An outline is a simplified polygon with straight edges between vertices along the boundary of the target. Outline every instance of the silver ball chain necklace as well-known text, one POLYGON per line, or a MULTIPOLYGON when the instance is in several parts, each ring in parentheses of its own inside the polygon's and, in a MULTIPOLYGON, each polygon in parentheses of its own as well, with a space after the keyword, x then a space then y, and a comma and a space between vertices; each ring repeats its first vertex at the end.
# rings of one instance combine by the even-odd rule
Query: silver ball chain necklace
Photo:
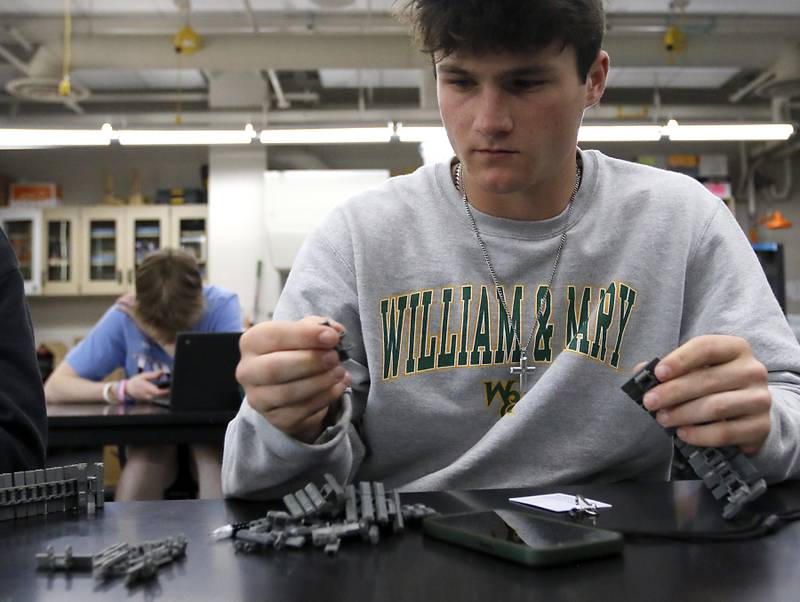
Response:
POLYGON ((572 211, 575 198, 580 187, 582 176, 582 168, 579 159, 576 164, 575 184, 567 206, 566 223, 565 229, 562 233, 559 245, 557 249, 549 281, 547 287, 547 294, 543 296, 538 308, 535 319, 526 343, 523 347, 517 328, 516 322, 509 323, 510 315, 505 298, 504 290, 499 287, 497 275, 479 230, 467 196, 466 186, 462 176, 462 162, 458 162, 455 172, 455 184, 470 220, 471 226, 480 247, 499 299, 505 312, 506 324, 511 326, 514 340, 521 351, 519 365, 510 367, 510 375, 519 375, 519 394, 523 395, 527 386, 527 376, 534 371, 536 366, 528 365, 528 350, 536 332, 546 306, 546 295, 550 293, 559 262, 562 250, 567 238, 567 229, 572 211))

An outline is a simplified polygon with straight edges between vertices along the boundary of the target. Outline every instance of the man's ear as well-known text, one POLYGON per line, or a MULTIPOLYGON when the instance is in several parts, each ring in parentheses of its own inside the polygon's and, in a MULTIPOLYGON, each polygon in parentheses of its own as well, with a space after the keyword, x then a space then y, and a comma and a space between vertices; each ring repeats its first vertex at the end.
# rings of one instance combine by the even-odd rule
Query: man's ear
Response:
POLYGON ((588 108, 599 103, 603 95, 606 86, 609 68, 609 56, 606 51, 601 50, 592 64, 588 72, 585 85, 586 94, 585 103, 585 107, 588 108))

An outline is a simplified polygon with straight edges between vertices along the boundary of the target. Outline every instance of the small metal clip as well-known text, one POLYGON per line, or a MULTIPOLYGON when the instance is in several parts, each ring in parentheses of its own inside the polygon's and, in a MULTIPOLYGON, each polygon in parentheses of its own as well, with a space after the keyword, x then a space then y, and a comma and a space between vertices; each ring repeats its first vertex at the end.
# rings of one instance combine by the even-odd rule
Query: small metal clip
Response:
POLYGON ((585 515, 592 516, 596 516, 598 515, 596 503, 587 501, 581 494, 576 494, 575 497, 574 507, 570 512, 570 516, 581 516, 585 515))

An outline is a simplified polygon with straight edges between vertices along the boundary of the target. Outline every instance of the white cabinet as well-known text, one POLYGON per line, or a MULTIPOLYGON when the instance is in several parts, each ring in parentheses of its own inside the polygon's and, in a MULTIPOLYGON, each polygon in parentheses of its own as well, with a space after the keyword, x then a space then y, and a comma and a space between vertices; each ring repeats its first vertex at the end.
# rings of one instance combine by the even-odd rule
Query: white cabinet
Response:
POLYGON ((41 209, 0 208, 0 225, 6 233, 18 258, 25 283, 25 290, 28 295, 115 295, 135 290, 135 270, 149 253, 167 247, 185 249, 197 259, 203 278, 207 279, 208 226, 207 205, 187 205, 183 206, 149 205, 145 206, 78 206, 41 209))
POLYGON ((17 257, 24 282, 26 295, 37 295, 41 293, 42 285, 41 275, 42 265, 42 209, 3 208, 0 212, 0 225, 3 229, 17 257))

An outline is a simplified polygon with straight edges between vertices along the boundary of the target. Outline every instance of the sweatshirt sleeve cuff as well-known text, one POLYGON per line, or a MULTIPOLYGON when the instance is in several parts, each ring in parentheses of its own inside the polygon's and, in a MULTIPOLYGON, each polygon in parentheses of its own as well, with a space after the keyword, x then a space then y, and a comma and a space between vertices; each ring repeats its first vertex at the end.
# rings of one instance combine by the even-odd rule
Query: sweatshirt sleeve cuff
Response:
POLYGON ((798 448, 795 441, 796 433, 790 427, 791 420, 789 416, 785 416, 782 406, 787 403, 796 403, 796 400, 792 394, 779 388, 771 388, 773 399, 771 411, 771 426, 770 433, 759 451, 750 458, 768 482, 777 482, 791 477, 797 471, 798 457, 798 448))
POLYGON ((296 458, 327 455, 337 446, 345 436, 352 417, 352 395, 351 390, 347 389, 342 398, 334 419, 334 424, 328 426, 312 444, 305 443, 294 438, 272 425, 266 418, 259 413, 245 400, 240 411, 241 418, 250 423, 255 431, 258 440, 262 442, 276 458, 286 461, 296 458))

